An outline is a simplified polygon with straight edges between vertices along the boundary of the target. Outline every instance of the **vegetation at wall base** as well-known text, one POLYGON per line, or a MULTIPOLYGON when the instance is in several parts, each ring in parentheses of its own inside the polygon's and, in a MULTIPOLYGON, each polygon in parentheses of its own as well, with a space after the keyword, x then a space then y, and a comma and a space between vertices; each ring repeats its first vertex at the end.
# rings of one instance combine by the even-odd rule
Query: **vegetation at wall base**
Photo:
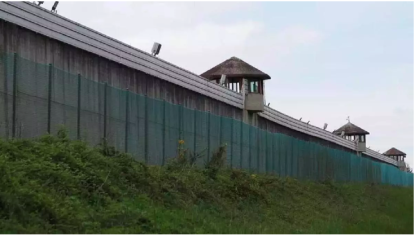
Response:
POLYGON ((194 167, 191 160, 185 160, 187 154, 181 154, 165 166, 148 166, 135 160, 126 154, 120 153, 105 145, 92 148, 82 141, 70 141, 65 132, 61 131, 57 136, 45 136, 35 140, 0 140, 0 233, 7 233, 413 233, 413 188, 398 187, 383 185, 325 182, 299 181, 295 179, 266 175, 253 174, 243 171, 223 168, 220 157, 225 149, 225 145, 218 150, 206 168, 202 169, 194 167))

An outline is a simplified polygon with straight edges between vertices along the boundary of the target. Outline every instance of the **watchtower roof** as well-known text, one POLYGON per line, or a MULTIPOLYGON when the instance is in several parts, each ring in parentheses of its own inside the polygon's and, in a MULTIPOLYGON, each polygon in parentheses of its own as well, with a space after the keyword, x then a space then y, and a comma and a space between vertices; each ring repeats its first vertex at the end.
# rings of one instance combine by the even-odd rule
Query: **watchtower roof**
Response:
POLYGON ((403 152, 393 147, 393 148, 390 149, 384 153, 383 154, 383 155, 388 156, 405 156, 407 155, 403 152))
POLYGON ((200 75, 201 76, 210 80, 218 79, 224 74, 228 78, 258 78, 263 80, 272 79, 269 75, 263 72, 242 60, 236 57, 231 57, 231 58, 219 64, 200 75))
POLYGON ((333 130, 333 134, 340 135, 344 130, 345 135, 367 135, 370 133, 350 122, 348 122, 348 123, 344 125, 338 129, 334 131, 333 130))

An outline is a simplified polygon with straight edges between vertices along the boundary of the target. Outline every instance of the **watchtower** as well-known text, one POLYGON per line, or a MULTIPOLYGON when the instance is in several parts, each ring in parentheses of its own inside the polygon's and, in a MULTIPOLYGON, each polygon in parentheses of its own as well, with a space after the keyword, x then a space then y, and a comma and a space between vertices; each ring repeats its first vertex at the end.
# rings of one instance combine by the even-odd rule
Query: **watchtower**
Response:
POLYGON ((403 152, 393 147, 384 153, 382 154, 393 159, 397 161, 397 164, 400 169, 405 171, 406 169, 405 161, 404 160, 406 156, 407 155, 403 152))
POLYGON ((201 76, 224 86, 234 91, 242 93, 245 96, 244 109, 251 112, 264 112, 264 97, 265 93, 264 86, 264 81, 272 78, 268 75, 240 59, 236 57, 232 57, 225 61, 205 72, 201 76))
POLYGON ((333 131, 333 134, 340 136, 343 138, 353 141, 355 141, 357 146, 356 148, 357 152, 365 152, 366 150, 366 135, 369 135, 369 132, 366 131, 361 128, 350 122, 349 117, 348 119, 348 123, 338 129, 333 131))

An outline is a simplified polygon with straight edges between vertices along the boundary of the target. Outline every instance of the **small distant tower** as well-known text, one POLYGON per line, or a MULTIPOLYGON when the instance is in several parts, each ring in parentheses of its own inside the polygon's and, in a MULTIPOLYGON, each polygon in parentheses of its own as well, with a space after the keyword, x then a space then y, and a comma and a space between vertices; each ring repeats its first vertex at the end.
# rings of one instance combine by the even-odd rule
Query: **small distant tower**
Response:
POLYGON ((264 99, 264 81, 271 79, 269 75, 266 74, 254 67, 240 59, 236 57, 231 57, 231 58, 223 62, 200 75, 203 77, 216 82, 216 83, 220 83, 221 75, 225 75, 227 81, 223 85, 230 89, 234 91, 239 92, 245 95, 245 99, 244 106, 245 110, 252 112, 263 112, 265 100, 264 99))
POLYGON ((369 132, 366 131, 361 128, 350 122, 349 117, 348 118, 348 123, 338 129, 334 131, 333 130, 333 134, 337 135, 349 140, 354 141, 355 141, 357 146, 356 148, 357 152, 365 152, 366 150, 366 135, 369 135, 369 132))
POLYGON ((405 161, 406 154, 403 152, 393 147, 384 153, 382 154, 393 159, 397 161, 397 164, 400 169, 404 171, 406 170, 406 166, 405 161))

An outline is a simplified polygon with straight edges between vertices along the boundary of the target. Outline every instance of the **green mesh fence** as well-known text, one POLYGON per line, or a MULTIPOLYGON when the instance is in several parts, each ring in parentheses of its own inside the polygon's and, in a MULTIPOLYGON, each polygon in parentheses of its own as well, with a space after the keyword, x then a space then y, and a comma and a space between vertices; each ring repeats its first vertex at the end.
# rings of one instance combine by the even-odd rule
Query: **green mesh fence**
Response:
POLYGON ((301 140, 279 133, 271 133, 246 124, 240 121, 196 110, 189 109, 163 101, 151 98, 89 80, 79 75, 66 72, 52 66, 32 62, 13 54, 2 54, 0 60, 0 138, 34 138, 49 132, 55 134, 62 125, 69 129, 69 137, 73 139, 81 139, 92 145, 97 145, 104 139, 118 150, 130 153, 135 159, 155 165, 163 165, 177 155, 178 140, 184 140, 186 148, 197 157, 196 164, 201 167, 210 159, 213 153, 221 144, 227 144, 226 160, 229 167, 248 170, 253 173, 265 173, 311 180, 333 180, 341 182, 367 182, 406 186, 413 186, 413 174, 401 171, 395 167, 350 153, 330 148, 311 142, 301 140))

